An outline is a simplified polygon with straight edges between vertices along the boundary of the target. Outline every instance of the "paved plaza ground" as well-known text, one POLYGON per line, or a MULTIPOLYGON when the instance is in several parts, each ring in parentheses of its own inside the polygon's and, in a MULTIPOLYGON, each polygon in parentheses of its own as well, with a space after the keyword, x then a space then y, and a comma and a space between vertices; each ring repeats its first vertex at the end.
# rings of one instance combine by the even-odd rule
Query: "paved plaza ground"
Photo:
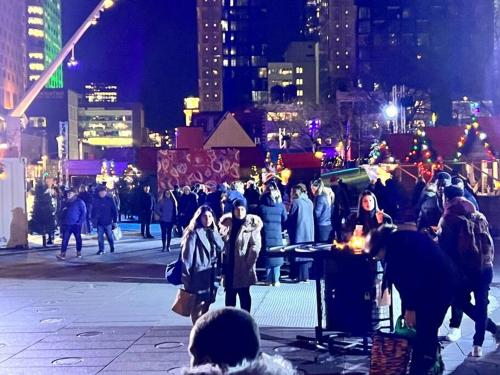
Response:
MULTIPOLYGON (((75 258, 74 248, 69 248, 67 262, 56 261, 57 247, 41 250, 38 239, 33 238, 32 250, 0 250, 0 374, 177 374, 189 361, 186 345, 190 327, 190 321, 171 312, 170 308, 177 288, 164 282, 163 277, 166 264, 178 257, 178 238, 171 253, 160 253, 160 240, 144 240, 137 235, 138 224, 124 224, 125 237, 118 243, 116 254, 94 255, 97 250, 95 236, 85 239, 82 259, 75 258)), ((263 350, 269 353, 280 354, 289 359, 305 374, 364 374, 369 372, 368 357, 340 355, 333 357, 320 351, 297 346, 294 338, 298 334, 312 334, 315 323, 315 297, 314 284, 284 284, 278 288, 259 286, 252 287, 253 306, 252 314, 261 328, 263 350)), ((500 374, 500 352, 489 334, 484 346, 485 356, 481 359, 470 359, 466 357, 472 345, 473 323, 466 317, 463 323, 463 338, 455 344, 446 344, 443 354, 448 373, 461 374, 500 374)), ((500 323, 500 268, 497 273, 491 294, 490 312, 493 318, 500 323)), ((223 306, 223 295, 219 294, 215 307, 223 306)), ((153 225, 153 235, 158 236, 158 227, 153 225)))

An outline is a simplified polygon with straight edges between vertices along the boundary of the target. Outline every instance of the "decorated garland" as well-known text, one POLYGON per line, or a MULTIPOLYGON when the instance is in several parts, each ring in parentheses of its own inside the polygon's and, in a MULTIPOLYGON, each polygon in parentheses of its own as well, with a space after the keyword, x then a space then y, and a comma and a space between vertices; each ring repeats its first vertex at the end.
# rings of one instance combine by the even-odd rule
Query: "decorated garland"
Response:
POLYGON ((392 161, 390 153, 389 148, 386 141, 382 141, 380 142, 378 141, 374 143, 371 146, 369 157, 369 164, 372 165, 387 161, 392 161))
POLYGON ((472 123, 467 125, 464 130, 464 135, 461 136, 458 142, 458 148, 454 157, 454 161, 459 161, 462 157, 464 155, 471 151, 476 140, 479 139, 488 157, 492 159, 496 158, 495 152, 488 141, 488 137, 486 133, 482 131, 480 125, 476 116, 472 116, 472 123))

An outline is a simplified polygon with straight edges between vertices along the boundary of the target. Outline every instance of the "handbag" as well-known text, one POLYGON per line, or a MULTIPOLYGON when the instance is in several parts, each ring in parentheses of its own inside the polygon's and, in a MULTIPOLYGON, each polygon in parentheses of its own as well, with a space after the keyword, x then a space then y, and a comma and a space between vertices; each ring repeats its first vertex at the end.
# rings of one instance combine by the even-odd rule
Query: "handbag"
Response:
POLYGON ((179 285, 182 284, 182 265, 181 254, 179 254, 179 256, 177 260, 168 264, 166 267, 165 273, 165 277, 168 283, 175 285, 179 285))
POLYGON ((121 228, 118 226, 116 226, 116 227, 112 229, 112 233, 114 241, 119 241, 123 236, 123 234, 121 228))
POLYGON ((372 336, 372 347, 370 363, 370 375, 403 375, 408 373, 412 350, 411 342, 417 331, 406 326, 402 317, 399 317, 396 324, 394 333, 386 333, 378 331, 372 336))
POLYGON ((182 316, 189 317, 191 313, 196 302, 197 296, 188 292, 183 289, 179 289, 176 296, 175 300, 172 306, 172 311, 182 316))

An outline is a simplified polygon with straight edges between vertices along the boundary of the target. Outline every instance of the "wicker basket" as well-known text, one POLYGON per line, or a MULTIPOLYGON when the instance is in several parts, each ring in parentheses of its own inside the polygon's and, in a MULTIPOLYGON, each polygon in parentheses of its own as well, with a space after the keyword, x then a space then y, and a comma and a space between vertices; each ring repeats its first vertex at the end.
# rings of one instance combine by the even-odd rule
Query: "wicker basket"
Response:
POLYGON ((396 334, 390 333, 386 333, 378 331, 373 336, 373 342, 371 354, 370 369, 370 375, 403 375, 408 373, 412 350, 410 341, 406 338, 396 334))

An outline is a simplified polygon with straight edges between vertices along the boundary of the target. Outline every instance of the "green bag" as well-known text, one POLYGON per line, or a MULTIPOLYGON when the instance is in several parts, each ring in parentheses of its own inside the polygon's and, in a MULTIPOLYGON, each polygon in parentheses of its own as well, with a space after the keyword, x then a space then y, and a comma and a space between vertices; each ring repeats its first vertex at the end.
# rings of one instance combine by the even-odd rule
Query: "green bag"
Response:
POLYGON ((404 337, 409 339, 413 339, 416 335, 416 330, 413 328, 408 327, 405 323, 404 318, 403 316, 399 316, 396 322, 395 327, 394 333, 398 335, 399 336, 404 337))

